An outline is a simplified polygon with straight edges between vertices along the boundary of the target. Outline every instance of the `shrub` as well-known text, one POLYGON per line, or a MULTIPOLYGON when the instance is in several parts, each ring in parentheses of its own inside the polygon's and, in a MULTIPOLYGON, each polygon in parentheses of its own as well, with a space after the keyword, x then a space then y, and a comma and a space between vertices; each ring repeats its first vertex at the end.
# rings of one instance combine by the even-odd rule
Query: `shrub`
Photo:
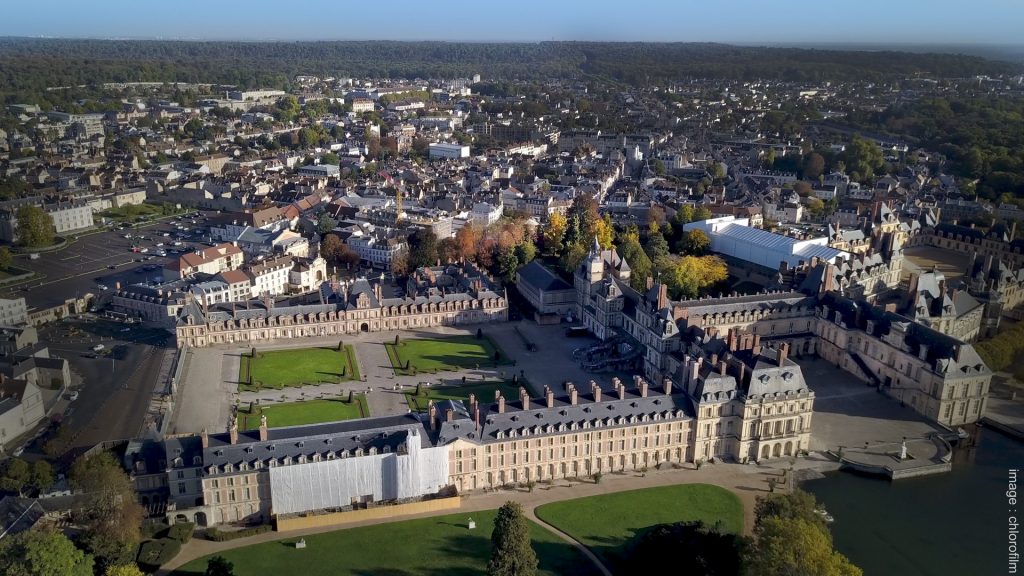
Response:
POLYGON ((214 527, 206 530, 206 538, 216 542, 221 542, 257 535, 270 531, 271 527, 268 523, 240 530, 234 531, 222 531, 214 527))
POLYGON ((177 541, 183 544, 189 541, 192 537, 195 527, 195 523, 185 522, 177 523, 169 527, 166 534, 166 537, 177 541))
POLYGON ((181 542, 170 538, 162 538, 155 540, 150 540, 143 543, 140 547, 137 560, 139 565, 145 570, 150 571, 154 571, 174 558, 180 552, 181 542))

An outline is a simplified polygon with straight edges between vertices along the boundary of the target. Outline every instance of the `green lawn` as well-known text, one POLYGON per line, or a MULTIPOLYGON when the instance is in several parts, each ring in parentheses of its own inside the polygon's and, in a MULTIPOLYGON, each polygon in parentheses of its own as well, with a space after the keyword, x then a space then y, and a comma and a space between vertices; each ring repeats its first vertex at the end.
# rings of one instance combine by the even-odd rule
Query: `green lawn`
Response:
POLYGON ((416 373, 431 373, 479 367, 495 367, 495 351, 499 352, 498 364, 507 364, 511 361, 505 354, 500 352, 492 341, 486 337, 478 339, 474 336, 467 335, 432 339, 416 339, 400 340, 397 348, 393 342, 386 343, 388 354, 397 375, 416 373), (405 369, 406 362, 409 362, 409 370, 405 369))
POLYGON ((251 410, 239 410, 240 426, 241 430, 250 430, 258 428, 261 414, 266 414, 269 427, 281 427, 362 418, 370 416, 364 394, 355 394, 352 403, 340 399, 314 400, 259 406, 253 406, 251 410))
POLYGON ((467 400, 470 393, 474 393, 481 402, 493 402, 495 390, 500 390, 505 398, 506 402, 518 400, 519 396, 518 385, 514 385, 504 382, 483 382, 479 383, 468 383, 464 385, 420 387, 421 394, 417 396, 414 388, 405 392, 410 408, 414 411, 426 411, 430 400, 437 402, 441 400, 467 400))
POLYGON ((359 380, 360 376, 355 354, 351 345, 346 345, 344 353, 329 347, 268 351, 261 351, 257 348, 257 359, 253 360, 250 352, 242 355, 239 371, 239 389, 243 391, 300 386, 308 384, 333 383, 348 380, 359 380))
POLYGON ((571 535, 589 548, 605 562, 614 566, 619 555, 630 540, 645 529, 660 524, 700 520, 711 526, 720 521, 722 531, 739 534, 743 530, 743 507, 739 498, 728 490, 708 484, 685 484, 616 493, 546 504, 536 509, 537 517, 571 535))
MULTIPOLYGON (((398 522, 305 536, 306 549, 296 549, 292 544, 296 538, 226 551, 220 554, 234 564, 234 573, 239 576, 266 576, 290 574, 314 576, 476 576, 485 573, 490 551, 490 537, 496 510, 491 510, 398 522), (469 517, 476 521, 476 528, 471 531, 466 527, 469 517)), ((592 576, 598 573, 579 551, 536 524, 531 523, 532 544, 540 560, 539 576, 581 575, 592 576)), ((207 558, 202 558, 187 564, 175 572, 173 576, 198 576, 204 574, 207 558)))

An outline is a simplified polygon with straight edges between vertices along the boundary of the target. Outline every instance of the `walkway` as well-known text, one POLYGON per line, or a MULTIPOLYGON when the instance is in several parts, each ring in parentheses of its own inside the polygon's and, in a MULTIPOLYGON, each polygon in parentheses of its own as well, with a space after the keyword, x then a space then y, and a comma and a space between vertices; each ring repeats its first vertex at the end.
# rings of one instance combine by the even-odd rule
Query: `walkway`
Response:
MULTIPOLYGON (((539 485, 531 492, 523 490, 500 490, 470 493, 464 497, 458 513, 467 513, 496 509, 509 500, 519 502, 530 517, 568 542, 578 546, 582 545, 535 518, 534 508, 548 503, 571 499, 639 489, 682 484, 703 483, 720 486, 734 492, 742 501, 744 512, 744 533, 752 534, 754 523, 754 506, 756 497, 769 492, 769 480, 773 479, 780 483, 786 473, 770 464, 765 466, 717 463, 704 465, 700 470, 691 468, 648 471, 645 475, 635 472, 606 474, 600 483, 559 481, 551 486, 539 485)), ((270 532, 247 538, 224 542, 214 542, 196 538, 184 545, 182 551, 157 574, 167 575, 177 568, 195 559, 225 551, 263 543, 352 528, 434 516, 452 514, 451 510, 393 517, 388 519, 354 522, 348 525, 287 532, 270 532)), ((610 574, 588 550, 587 555, 606 574, 610 574)), ((790 467, 787 459, 776 462, 777 466, 790 467)), ((801 459, 795 464, 800 469, 805 461, 801 459)), ((806 465, 813 466, 815 462, 811 461, 806 465)))
POLYGON ((576 548, 593 563, 598 570, 605 576, 613 576, 611 572, 592 551, 577 540, 571 536, 561 531, 538 517, 535 512, 536 506, 523 510, 526 517, 555 535, 564 541, 572 545, 576 548))

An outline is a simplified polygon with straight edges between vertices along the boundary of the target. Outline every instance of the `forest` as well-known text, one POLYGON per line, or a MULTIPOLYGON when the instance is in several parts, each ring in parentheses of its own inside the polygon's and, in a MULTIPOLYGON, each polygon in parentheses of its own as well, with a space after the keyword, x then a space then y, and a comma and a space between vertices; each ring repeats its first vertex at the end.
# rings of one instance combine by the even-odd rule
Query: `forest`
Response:
POLYGON ((0 91, 8 102, 43 92, 47 87, 85 85, 93 83, 141 81, 215 83, 242 87, 285 87, 296 74, 399 78, 456 77, 478 73, 489 79, 604 78, 639 85, 692 78, 761 79, 804 81, 880 80, 914 74, 949 77, 1020 72, 1021 66, 967 55, 739 47, 721 44, 553 42, 529 43, 469 43, 370 41, 324 42, 208 42, 0 38, 0 91))
POLYGON ((1024 98, 1009 96, 977 96, 969 98, 959 97, 927 98, 892 107, 877 113, 855 112, 847 120, 852 126, 892 134, 913 144, 942 154, 949 163, 947 170, 959 176, 978 181, 973 187, 979 196, 992 200, 998 199, 1004 194, 1017 198, 1024 198, 1024 98))

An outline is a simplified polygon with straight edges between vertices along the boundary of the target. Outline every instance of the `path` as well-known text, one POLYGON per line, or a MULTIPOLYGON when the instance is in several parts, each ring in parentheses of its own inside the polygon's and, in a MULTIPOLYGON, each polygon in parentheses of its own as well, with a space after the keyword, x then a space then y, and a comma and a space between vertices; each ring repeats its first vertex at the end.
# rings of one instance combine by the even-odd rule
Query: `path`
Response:
POLYGON ((598 570, 605 576, 613 576, 611 572, 592 551, 576 539, 553 526, 547 523, 535 514, 536 506, 525 509, 524 512, 526 517, 555 535, 564 541, 572 545, 576 548, 593 563, 598 570))
MULTIPOLYGON (((496 509, 509 500, 518 502, 534 517, 533 511, 536 507, 552 502, 646 488, 695 483, 713 484, 730 490, 739 497, 743 505, 745 534, 751 534, 754 526, 754 507, 756 496, 768 493, 769 478, 781 479, 783 471, 770 465, 764 466, 720 463, 704 465, 700 470, 691 468, 648 471, 645 476, 635 472, 606 474, 600 483, 559 481, 550 486, 538 485, 533 492, 522 490, 500 490, 471 493, 463 497, 462 505, 457 514, 496 509)), ((168 575, 175 569, 195 559, 225 551, 257 544, 358 527, 413 519, 453 514, 447 511, 398 516, 392 518, 354 522, 341 526, 284 532, 270 532, 247 538, 223 542, 215 542, 196 538, 184 545, 181 553, 156 574, 168 575)), ((777 466, 789 466, 788 460, 779 460, 777 466)), ((797 468, 801 467, 803 460, 797 460, 797 468)), ((547 530, 552 528, 541 523, 547 530)), ((555 531, 564 540, 563 534, 555 531)))

